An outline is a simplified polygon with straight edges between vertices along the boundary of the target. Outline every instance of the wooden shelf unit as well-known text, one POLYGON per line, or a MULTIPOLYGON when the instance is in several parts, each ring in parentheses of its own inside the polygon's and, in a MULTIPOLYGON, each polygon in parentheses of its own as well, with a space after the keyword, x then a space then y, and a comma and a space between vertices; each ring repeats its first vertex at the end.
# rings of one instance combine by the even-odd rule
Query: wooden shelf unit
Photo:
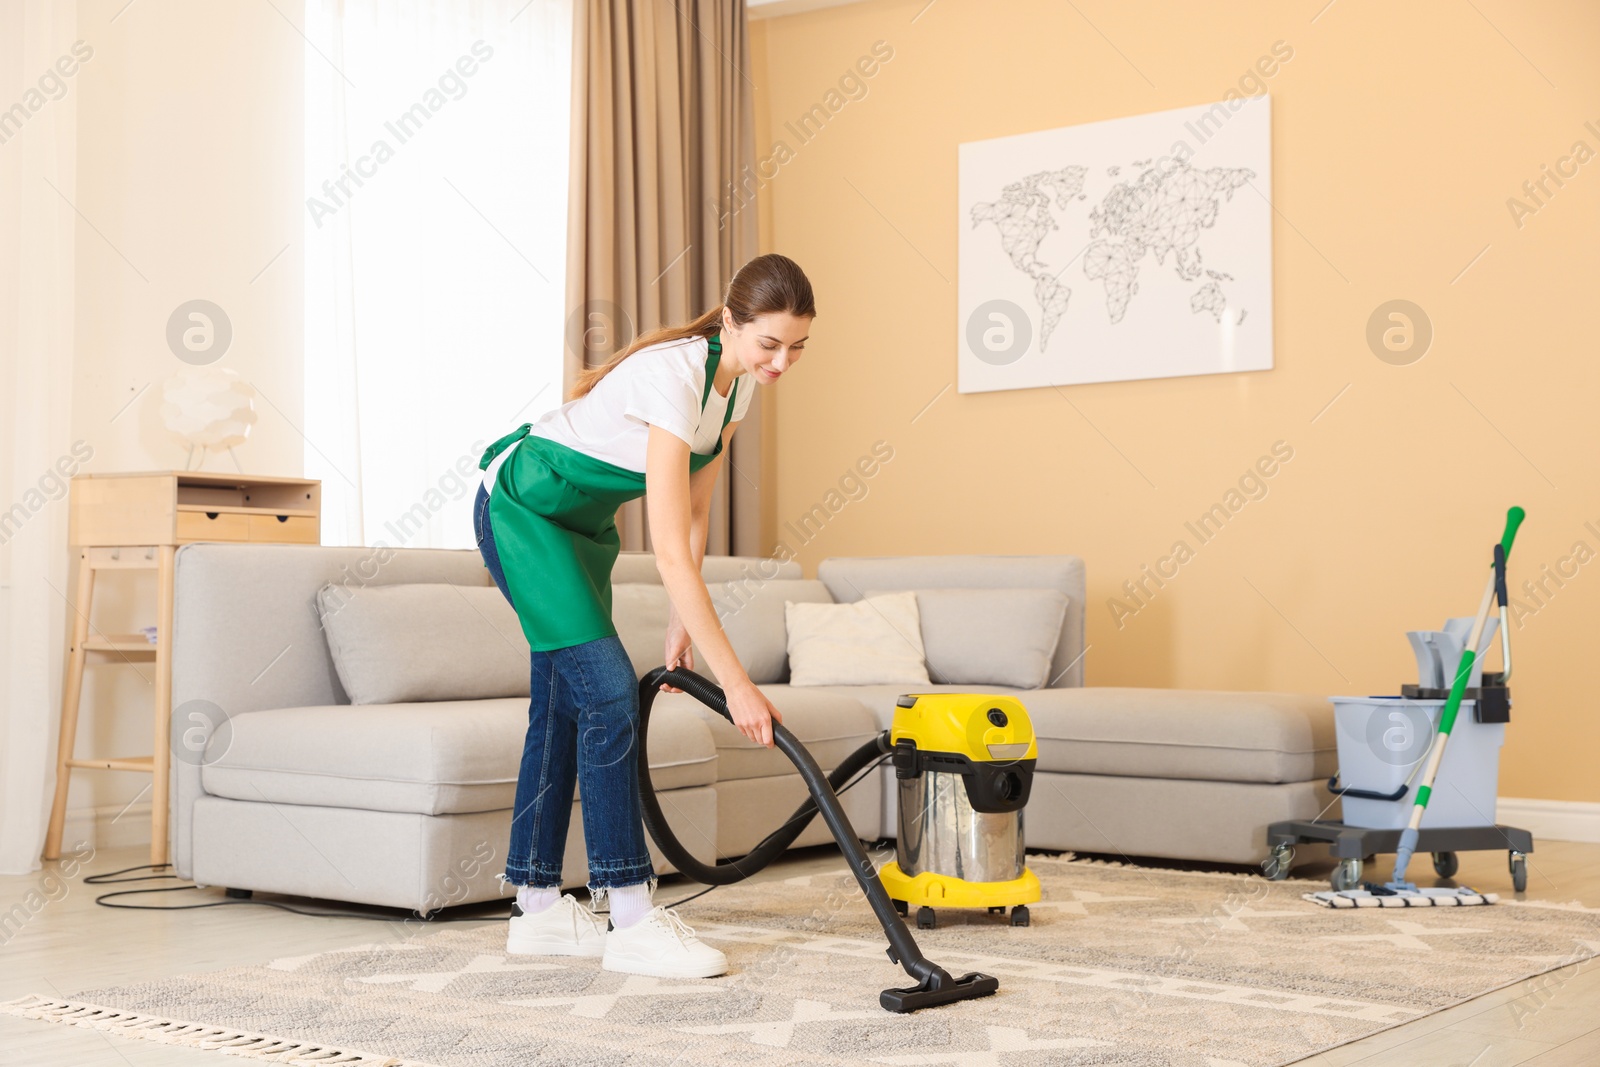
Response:
POLYGON ((71 772, 80 768, 151 774, 152 864, 167 863, 171 708, 171 652, 174 556, 178 546, 199 541, 320 544, 320 480, 189 471, 159 471, 115 474, 83 474, 72 479, 69 507, 69 542, 78 559, 73 624, 63 692, 55 794, 43 857, 60 858, 71 772), (152 756, 76 757, 75 751, 84 669, 90 663, 148 663, 154 658, 152 756), (143 634, 104 634, 91 624, 95 579, 99 570, 150 569, 157 571, 156 642, 152 645, 143 634))

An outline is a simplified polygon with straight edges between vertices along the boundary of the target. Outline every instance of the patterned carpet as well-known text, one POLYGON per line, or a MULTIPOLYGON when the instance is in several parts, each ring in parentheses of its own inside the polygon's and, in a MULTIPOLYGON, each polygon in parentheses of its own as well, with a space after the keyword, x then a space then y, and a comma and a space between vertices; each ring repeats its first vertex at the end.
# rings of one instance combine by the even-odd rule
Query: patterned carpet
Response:
MULTIPOLYGON (((499 924, 445 929, 425 936, 80 994, 72 1002, 28 997, 0 1011, 98 1028, 110 1034, 198 1046, 285 1063, 375 1065, 625 1067, 763 1067, 859 1064, 950 1064, 990 1067, 1125 1065, 1156 1067, 1262 1067, 1287 1063, 1470 999, 1514 981, 1600 954, 1600 908, 1510 901, 1478 908, 1333 911, 1300 900, 1309 882, 1161 871, 1030 856, 1045 891, 1028 928, 977 912, 943 912, 938 929, 914 932, 925 955, 955 973, 981 969, 1001 980, 995 996, 907 1015, 885 1013, 876 1002, 881 988, 912 984, 886 957, 881 931, 850 876, 843 872, 723 888, 680 909, 685 920, 730 957, 730 974, 711 980, 658 980, 603 971, 597 961, 506 957, 499 924)), ((682 883, 662 888, 658 901, 682 896, 682 883)))

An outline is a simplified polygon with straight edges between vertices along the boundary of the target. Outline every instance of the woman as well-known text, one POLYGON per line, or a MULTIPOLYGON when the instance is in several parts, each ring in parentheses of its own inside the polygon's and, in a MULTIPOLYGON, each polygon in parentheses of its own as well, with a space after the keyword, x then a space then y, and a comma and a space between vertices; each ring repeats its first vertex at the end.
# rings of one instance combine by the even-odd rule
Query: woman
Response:
POLYGON ((691 642, 701 650, 724 688, 733 722, 752 741, 772 747, 772 721, 782 718, 741 667, 721 627, 701 574, 712 495, 722 456, 751 400, 754 384, 772 384, 799 359, 815 312, 811 286, 796 263, 780 255, 764 255, 742 266, 727 287, 723 303, 688 324, 648 333, 606 364, 583 372, 568 403, 490 445, 479 465, 484 472, 475 507, 477 541, 490 573, 515 610, 532 649, 529 720, 515 801, 505 880, 518 886, 519 915, 512 917, 507 951, 515 954, 601 956, 604 969, 663 977, 710 977, 727 972, 725 955, 697 938, 675 913, 650 901, 657 879, 647 850, 637 774, 638 680, 611 621, 611 571, 620 547, 614 513, 622 503, 645 495, 655 559, 672 606, 665 642, 665 665, 693 668, 691 642), (609 900, 610 924, 559 888, 575 777, 580 782, 592 906, 609 900))

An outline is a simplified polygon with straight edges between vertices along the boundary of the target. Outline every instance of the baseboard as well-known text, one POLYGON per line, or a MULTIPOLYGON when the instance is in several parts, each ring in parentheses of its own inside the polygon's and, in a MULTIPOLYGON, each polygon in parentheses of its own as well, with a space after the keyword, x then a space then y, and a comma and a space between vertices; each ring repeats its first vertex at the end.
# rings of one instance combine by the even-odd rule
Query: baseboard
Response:
POLYGON ((1529 830, 1536 840, 1543 839, 1576 842, 1600 843, 1600 802, 1563 801, 1529 798, 1498 797, 1496 822, 1529 830))
POLYGON ((63 855, 71 853, 81 841, 98 851, 113 848, 149 846, 151 838, 151 804, 146 801, 130 805, 109 805, 91 808, 68 809, 63 835, 63 855))

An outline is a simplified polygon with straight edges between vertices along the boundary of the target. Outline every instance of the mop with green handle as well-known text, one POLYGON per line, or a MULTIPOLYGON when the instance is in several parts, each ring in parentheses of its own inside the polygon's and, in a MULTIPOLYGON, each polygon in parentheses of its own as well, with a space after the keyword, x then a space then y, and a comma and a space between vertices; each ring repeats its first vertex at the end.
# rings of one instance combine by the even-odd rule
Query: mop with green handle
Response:
POLYGON ((1508 512, 1504 534, 1500 542, 1494 546, 1493 564, 1469 638, 1464 647, 1449 695, 1442 712, 1436 736, 1431 747, 1408 824, 1402 833, 1396 855, 1392 880, 1384 887, 1398 893, 1419 893, 1417 887, 1405 879, 1407 868, 1417 846, 1420 827, 1445 750, 1473 669, 1477 649, 1489 612, 1498 592, 1504 602, 1505 568, 1518 528, 1525 517, 1524 508, 1512 507, 1508 512))
POLYGON ((1519 506, 1508 510, 1505 530, 1501 541, 1494 545, 1492 568, 1471 633, 1465 644, 1428 756, 1408 823, 1399 840, 1392 880, 1384 885, 1365 883, 1359 888, 1303 894, 1305 900, 1330 908, 1445 906, 1493 905, 1499 898, 1494 894, 1480 894, 1469 888, 1420 888, 1405 879, 1407 868, 1418 846, 1420 826, 1473 668, 1491 604, 1498 598, 1503 614, 1507 599, 1505 576, 1506 561, 1525 512, 1519 506))

